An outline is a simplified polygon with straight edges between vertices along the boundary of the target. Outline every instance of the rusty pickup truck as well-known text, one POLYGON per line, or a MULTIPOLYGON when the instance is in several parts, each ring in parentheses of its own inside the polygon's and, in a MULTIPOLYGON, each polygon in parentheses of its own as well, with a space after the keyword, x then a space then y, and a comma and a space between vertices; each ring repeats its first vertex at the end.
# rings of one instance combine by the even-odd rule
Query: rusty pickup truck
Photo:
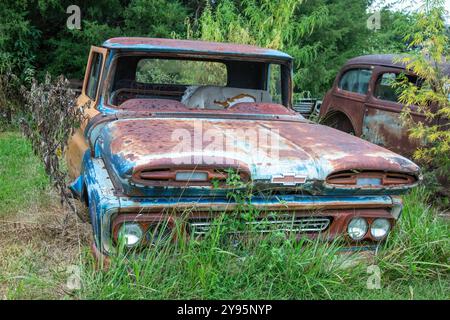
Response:
POLYGON ((185 234, 195 238, 205 236, 217 215, 233 211, 237 205, 227 194, 229 189, 226 183, 229 173, 234 171, 243 182, 253 186, 252 205, 263 214, 271 212, 271 224, 290 234, 332 240, 337 237, 346 239, 351 247, 374 247, 387 237, 402 211, 401 195, 417 184, 420 179, 419 168, 411 161, 383 148, 338 130, 308 121, 292 108, 292 57, 282 52, 253 46, 199 41, 143 38, 113 38, 104 42, 102 46, 91 48, 79 104, 92 103, 85 111, 87 119, 70 139, 66 157, 72 180, 71 189, 76 196, 87 204, 94 235, 93 251, 101 258, 116 253, 119 237, 130 248, 152 247, 152 234, 164 223, 170 228, 176 222, 184 228, 185 234))

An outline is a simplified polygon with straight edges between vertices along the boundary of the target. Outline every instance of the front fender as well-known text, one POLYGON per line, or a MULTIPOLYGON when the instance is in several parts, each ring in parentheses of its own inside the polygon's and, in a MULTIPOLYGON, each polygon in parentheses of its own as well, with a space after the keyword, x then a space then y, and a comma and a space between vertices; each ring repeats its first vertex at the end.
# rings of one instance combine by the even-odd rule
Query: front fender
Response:
POLYGON ((90 158, 85 161, 84 173, 83 176, 86 187, 88 199, 89 211, 90 216, 94 233, 94 238, 96 246, 103 254, 111 254, 114 250, 114 249, 111 243, 110 228, 111 224, 110 223, 113 217, 119 211, 120 205, 119 199, 115 194, 115 190, 104 164, 103 160, 100 158, 90 158))

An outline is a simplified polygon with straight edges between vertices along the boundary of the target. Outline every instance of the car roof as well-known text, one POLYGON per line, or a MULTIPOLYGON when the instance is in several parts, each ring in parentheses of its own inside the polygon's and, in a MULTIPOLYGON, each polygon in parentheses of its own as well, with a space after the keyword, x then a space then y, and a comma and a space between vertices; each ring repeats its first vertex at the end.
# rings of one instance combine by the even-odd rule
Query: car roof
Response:
MULTIPOLYGON (((373 55, 365 55, 356 57, 348 60, 345 65, 346 66, 361 64, 373 65, 377 65, 405 69, 405 65, 400 62, 395 61, 406 55, 394 54, 375 54, 373 55)), ((442 64, 443 69, 445 74, 450 74, 450 64, 442 64)))
POLYGON ((242 44, 226 43, 213 42, 196 40, 185 40, 156 38, 134 37, 121 37, 108 39, 103 43, 103 47, 111 49, 128 50, 141 50, 157 52, 172 53, 201 54, 227 56, 246 56, 258 58, 272 58, 290 61, 292 57, 285 53, 277 50, 242 44))
POLYGON ((391 54, 375 54, 371 55, 366 55, 355 57, 351 59, 349 59, 346 63, 346 65, 361 64, 379 65, 384 66, 395 67, 404 69, 406 67, 400 62, 395 62, 395 59, 397 59, 401 58, 401 55, 391 54))

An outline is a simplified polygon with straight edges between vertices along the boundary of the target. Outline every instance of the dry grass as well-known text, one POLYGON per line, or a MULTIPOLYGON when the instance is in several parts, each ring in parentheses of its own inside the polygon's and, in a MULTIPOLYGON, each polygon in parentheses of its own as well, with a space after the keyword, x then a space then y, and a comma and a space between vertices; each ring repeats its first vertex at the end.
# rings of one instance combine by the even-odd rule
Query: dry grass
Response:
MULTIPOLYGON (((91 230, 90 225, 81 223, 75 215, 70 213, 66 220, 67 211, 63 209, 57 200, 47 202, 43 206, 38 200, 27 208, 21 210, 15 214, 6 216, 0 220, 0 299, 63 299, 72 295, 65 285, 69 275, 68 271, 72 265, 81 265, 81 252, 86 245, 90 244, 91 230)), ((59 199, 56 195, 51 194, 53 199, 59 199)))
POLYGON ((58 195, 49 185, 49 181, 38 159, 32 153, 30 144, 19 134, 15 132, 0 133, 0 287, 0 299, 19 299, 30 298, 41 299, 45 298, 54 299, 69 297, 65 286, 68 276, 68 267, 81 264, 81 252, 86 244, 90 244, 91 230, 89 225, 80 223, 74 214, 67 216, 67 212, 60 204, 58 195))

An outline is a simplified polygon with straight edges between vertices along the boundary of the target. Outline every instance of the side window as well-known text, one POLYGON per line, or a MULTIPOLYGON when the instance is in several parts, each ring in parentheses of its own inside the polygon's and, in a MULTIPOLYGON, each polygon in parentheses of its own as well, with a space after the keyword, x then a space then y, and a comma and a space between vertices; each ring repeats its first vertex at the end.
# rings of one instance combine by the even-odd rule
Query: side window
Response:
POLYGON ((87 82, 86 89, 86 93, 91 99, 95 99, 97 94, 98 87, 101 67, 102 66, 102 62, 103 56, 99 53, 94 52, 96 53, 93 53, 91 67, 89 72, 89 76, 87 82))
POLYGON ((282 104, 282 100, 281 79, 281 65, 277 64, 270 64, 269 67, 269 93, 272 99, 272 102, 275 103, 282 104))
MULTIPOLYGON (((392 72, 384 73, 378 77, 377 81, 376 81, 374 93, 374 97, 378 99, 387 101, 398 102, 398 95, 395 88, 392 87, 393 83, 399 79, 399 74, 392 72)), ((418 77, 410 75, 406 75, 406 77, 410 83, 412 83, 419 86, 418 77)))
POLYGON ((370 69, 351 69, 344 73, 340 79, 338 87, 343 90, 353 92, 360 94, 366 94, 367 92, 372 72, 370 69))
POLYGON ((385 73, 378 77, 378 78, 375 86, 374 95, 377 99, 395 102, 399 101, 398 100, 398 96, 395 91, 395 90, 392 86, 393 82, 395 81, 397 77, 397 73, 385 73))

